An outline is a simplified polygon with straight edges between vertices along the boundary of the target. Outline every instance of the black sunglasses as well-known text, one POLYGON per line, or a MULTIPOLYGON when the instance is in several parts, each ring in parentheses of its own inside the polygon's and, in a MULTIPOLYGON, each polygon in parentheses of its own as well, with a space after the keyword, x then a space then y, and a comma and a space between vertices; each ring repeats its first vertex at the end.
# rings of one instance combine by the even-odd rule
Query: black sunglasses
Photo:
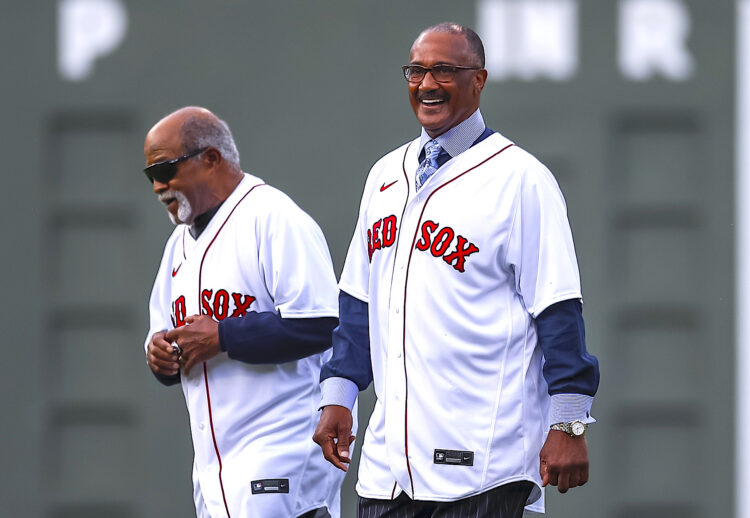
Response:
POLYGON ((208 148, 204 147, 174 159, 157 162, 145 168, 144 172, 151 183, 155 181, 166 184, 173 179, 177 172, 177 165, 183 161, 198 155, 206 150, 208 148))

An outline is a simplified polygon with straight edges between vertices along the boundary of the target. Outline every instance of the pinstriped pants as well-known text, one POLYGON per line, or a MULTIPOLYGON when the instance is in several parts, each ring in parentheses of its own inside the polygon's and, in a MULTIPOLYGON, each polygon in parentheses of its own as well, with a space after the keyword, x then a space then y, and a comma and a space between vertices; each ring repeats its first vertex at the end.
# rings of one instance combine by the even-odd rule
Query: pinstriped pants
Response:
POLYGON ((483 493, 459 500, 451 502, 417 501, 411 500, 404 492, 393 500, 382 500, 359 497, 357 518, 522 518, 526 501, 533 487, 533 483, 526 481, 520 481, 498 487, 483 493))

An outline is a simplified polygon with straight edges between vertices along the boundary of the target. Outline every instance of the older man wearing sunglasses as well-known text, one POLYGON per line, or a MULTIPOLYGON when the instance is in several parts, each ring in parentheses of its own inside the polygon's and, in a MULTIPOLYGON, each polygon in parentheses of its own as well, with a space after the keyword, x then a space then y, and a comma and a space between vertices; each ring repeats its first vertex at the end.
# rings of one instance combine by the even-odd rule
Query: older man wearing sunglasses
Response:
POLYGON ((189 106, 166 116, 147 133, 144 146, 146 162, 145 174, 176 227, 166 245, 150 299, 150 327, 145 343, 148 364, 158 380, 167 385, 181 383, 188 409, 195 455, 193 469, 194 495, 197 517, 339 517, 339 487, 344 476, 315 453, 310 438, 317 417, 316 410, 320 395, 317 382, 321 365, 330 355, 330 335, 337 322, 337 288, 327 244, 318 225, 286 195, 240 169, 239 156, 228 126, 207 109, 189 106))

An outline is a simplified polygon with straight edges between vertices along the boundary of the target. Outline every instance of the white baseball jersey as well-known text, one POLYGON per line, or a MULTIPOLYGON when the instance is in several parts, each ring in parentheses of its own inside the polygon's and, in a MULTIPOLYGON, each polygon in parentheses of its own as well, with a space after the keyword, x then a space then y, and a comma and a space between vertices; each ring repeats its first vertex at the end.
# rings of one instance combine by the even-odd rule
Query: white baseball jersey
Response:
MULTIPOLYGON (((326 462, 312 438, 318 419, 317 405, 320 398, 318 381, 321 364, 330 356, 330 351, 299 360, 274 365, 252 365, 231 359, 224 352, 191 370, 189 376, 181 371, 181 383, 188 409, 195 456, 193 474, 196 507, 199 517, 295 517, 317 507, 327 506, 334 517, 339 517, 339 491, 344 474, 326 462)), ((329 252, 323 235, 316 223, 283 193, 263 183, 259 178, 247 174, 195 240, 184 225, 178 226, 168 240, 150 300, 150 330, 145 344, 153 333, 182 325, 188 315, 207 314, 217 320, 244 315, 247 311, 277 311, 285 318, 338 317, 338 292, 329 252)))
POLYGON ((542 372, 542 352, 537 342, 533 318, 553 303, 581 297, 578 269, 563 197, 551 173, 537 160, 497 132, 445 164, 415 193, 414 184, 419 138, 386 155, 373 166, 366 184, 357 225, 340 282, 340 289, 369 303, 371 357, 377 401, 364 439, 357 491, 363 497, 389 499, 403 491, 416 500, 451 501, 467 497, 516 480, 532 480, 536 485, 529 499, 530 510, 544 510, 538 457, 546 434, 549 398, 542 372))

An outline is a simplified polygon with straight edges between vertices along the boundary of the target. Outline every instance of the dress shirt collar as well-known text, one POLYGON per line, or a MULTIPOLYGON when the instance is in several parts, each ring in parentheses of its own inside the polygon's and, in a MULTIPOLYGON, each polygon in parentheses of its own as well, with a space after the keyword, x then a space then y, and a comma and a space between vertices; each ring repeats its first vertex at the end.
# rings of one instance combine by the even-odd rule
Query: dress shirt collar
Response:
MULTIPOLYGON (((474 113, 465 120, 444 133, 436 137, 438 144, 453 158, 468 150, 484 131, 486 127, 482 116, 478 108, 474 113)), ((423 157, 425 144, 432 139, 423 127, 420 139, 419 155, 421 159, 423 157)))

